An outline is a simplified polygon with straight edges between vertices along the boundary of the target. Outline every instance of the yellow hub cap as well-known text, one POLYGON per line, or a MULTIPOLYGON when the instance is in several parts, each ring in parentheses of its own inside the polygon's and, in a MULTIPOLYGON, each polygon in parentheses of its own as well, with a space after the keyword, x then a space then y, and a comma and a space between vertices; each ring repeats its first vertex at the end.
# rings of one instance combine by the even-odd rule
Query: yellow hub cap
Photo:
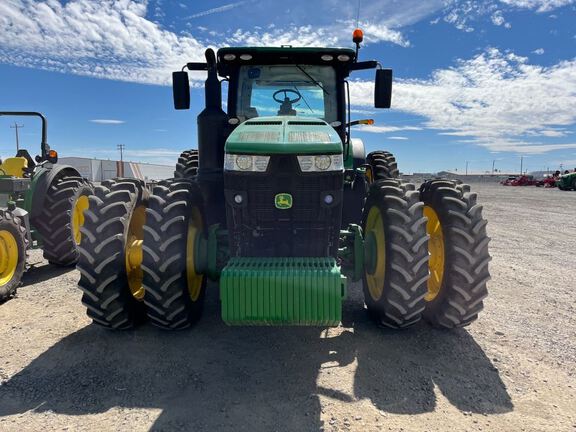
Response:
POLYGON ((441 289, 443 282, 445 263, 445 257, 444 238, 442 226, 437 213, 431 206, 424 206, 424 214, 428 219, 426 227, 428 235, 430 236, 428 246, 430 258, 429 263, 430 277, 428 281, 428 292, 425 298, 426 301, 432 301, 437 297, 441 289))
POLYGON ((189 223, 187 237, 186 269, 187 277, 187 284, 190 297, 192 301, 197 301, 200 296, 202 288, 203 275, 196 273, 195 259, 196 245, 197 238, 201 235, 203 224, 201 213, 197 208, 194 208, 189 223))
POLYGON ((382 295, 384 285, 385 275, 386 254, 385 249, 385 237, 383 217, 379 208, 375 206, 369 210, 365 228, 365 234, 367 239, 371 239, 367 244, 368 246, 365 251, 365 259, 369 264, 365 270, 365 276, 370 294, 374 301, 379 300, 382 295))
POLYGON ((89 206, 89 201, 87 196, 83 195, 76 200, 73 208, 72 217, 72 227, 74 239, 76 244, 80 244, 81 240, 81 233, 80 229, 84 224, 84 212, 89 206))
POLYGON ((125 251, 125 265, 129 288, 133 296, 138 300, 142 300, 144 296, 144 289, 142 284, 143 276, 141 265, 143 257, 142 247, 144 230, 143 229, 146 219, 144 206, 138 206, 134 211, 131 218, 127 236, 125 251))
POLYGON ((19 255, 18 252, 18 248, 16 240, 12 233, 6 230, 0 230, 0 286, 3 286, 10 282, 13 277, 17 267, 19 255))

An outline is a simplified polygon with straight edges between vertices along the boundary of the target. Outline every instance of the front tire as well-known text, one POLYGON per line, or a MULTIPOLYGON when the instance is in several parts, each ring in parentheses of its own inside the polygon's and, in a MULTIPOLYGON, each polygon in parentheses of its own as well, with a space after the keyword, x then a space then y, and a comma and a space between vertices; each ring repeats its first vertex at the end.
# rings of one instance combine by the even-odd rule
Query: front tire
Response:
POLYGON ((8 211, 0 210, 0 301, 4 301, 15 294, 18 287, 20 285, 22 276, 25 270, 26 262, 26 252, 28 244, 25 227, 22 224, 19 218, 14 216, 8 211))
POLYGON ((446 328, 464 327, 476 319, 483 306, 483 300, 488 294, 486 285, 490 277, 488 266, 490 259, 488 248, 489 238, 486 233, 486 221, 482 216, 482 206, 478 204, 476 194, 470 192, 470 186, 446 180, 430 180, 420 186, 420 197, 424 204, 424 214, 428 218, 427 231, 430 236, 429 248, 430 256, 430 273, 424 318, 434 326, 446 328))
POLYGON ((149 318, 153 324, 164 329, 176 330, 186 328, 198 321, 203 309, 206 284, 206 276, 197 273, 195 268, 197 248, 197 243, 204 234, 204 216, 201 192, 196 183, 188 180, 172 179, 154 187, 150 200, 144 232, 143 263, 145 294, 144 300, 149 318))
POLYGON ((96 187, 94 194, 89 197, 90 207, 85 212, 85 222, 82 228, 83 240, 79 247, 80 257, 77 267, 81 276, 78 286, 83 291, 82 302, 87 307, 87 314, 95 323, 108 328, 120 330, 130 329, 146 317, 143 303, 144 291, 142 284, 142 272, 140 266, 142 250, 143 230, 148 193, 142 181, 131 179, 116 179, 104 182, 102 186, 96 187))
POLYGON ((425 229, 426 220, 423 215, 423 206, 419 199, 419 195, 412 184, 404 184, 397 180, 385 180, 375 183, 370 187, 364 211, 363 228, 365 239, 365 268, 363 284, 365 301, 371 317, 381 324, 393 328, 405 328, 418 322, 425 307, 426 283, 428 276, 428 268, 427 237, 425 229))

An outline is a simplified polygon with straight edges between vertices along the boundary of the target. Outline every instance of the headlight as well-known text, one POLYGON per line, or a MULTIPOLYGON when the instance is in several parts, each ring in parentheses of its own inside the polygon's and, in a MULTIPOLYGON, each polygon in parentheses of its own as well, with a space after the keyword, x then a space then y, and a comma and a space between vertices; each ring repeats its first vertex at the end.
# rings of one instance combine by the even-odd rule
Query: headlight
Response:
POLYGON ((224 169, 228 171, 260 172, 266 172, 270 158, 270 156, 252 155, 245 155, 225 154, 224 169))
POLYGON ((305 156, 297 156, 301 171, 304 172, 312 172, 335 171, 343 171, 343 155, 307 155, 305 156))

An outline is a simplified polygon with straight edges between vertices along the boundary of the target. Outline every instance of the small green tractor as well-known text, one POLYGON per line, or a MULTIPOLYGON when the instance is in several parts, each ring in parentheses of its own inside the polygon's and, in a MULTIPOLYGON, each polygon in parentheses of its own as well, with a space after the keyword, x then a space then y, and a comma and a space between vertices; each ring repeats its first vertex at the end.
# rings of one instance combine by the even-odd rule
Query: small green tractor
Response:
POLYGON ((19 149, 16 156, 0 161, 0 301, 6 300, 15 293, 26 267, 27 250, 37 248, 43 248, 45 258, 52 264, 63 266, 73 265, 78 261, 79 252, 77 248, 81 238, 80 227, 83 222, 83 212, 88 206, 88 197, 93 191, 91 185, 73 167, 57 164, 58 156, 56 150, 51 150, 47 142, 47 120, 40 112, 0 112, 0 116, 33 116, 41 118, 42 124, 41 154, 32 159, 27 150, 19 149))
MULTIPOLYGON (((92 321, 108 328, 127 329, 146 319, 164 329, 184 329, 197 321, 201 315, 208 279, 219 282, 222 321, 230 325, 286 325, 337 326, 341 321, 342 303, 351 282, 361 282, 368 312, 378 324, 393 328, 406 328, 423 318, 437 327, 452 328, 466 325, 477 318, 487 294, 489 253, 483 209, 469 186, 446 180, 429 180, 419 187, 400 180, 396 160, 388 151, 375 151, 366 155, 362 141, 351 137, 352 126, 371 121, 351 121, 348 77, 352 71, 375 69, 374 107, 390 108, 393 73, 375 61, 357 61, 359 34, 355 33, 356 50, 339 48, 250 47, 207 49, 206 62, 185 64, 187 70, 207 72, 204 109, 198 116, 198 150, 184 151, 178 161, 174 178, 147 189, 141 181, 120 179, 104 182, 89 199, 78 266, 83 302, 92 321), (227 113, 222 110, 221 79, 227 81, 227 113)), ((187 71, 173 72, 174 108, 187 109, 191 104, 187 71)))
POLYGON ((573 172, 564 174, 559 177, 556 183, 557 187, 561 190, 566 191, 572 190, 576 191, 576 171, 573 172))

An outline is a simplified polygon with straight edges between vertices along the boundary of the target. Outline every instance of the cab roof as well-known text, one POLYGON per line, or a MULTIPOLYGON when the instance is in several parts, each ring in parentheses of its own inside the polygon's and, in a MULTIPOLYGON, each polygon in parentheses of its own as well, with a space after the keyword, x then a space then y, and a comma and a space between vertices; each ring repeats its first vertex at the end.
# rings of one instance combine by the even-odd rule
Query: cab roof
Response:
POLYGON ((229 71, 243 65, 249 64, 262 65, 285 64, 328 65, 339 67, 347 68, 354 63, 356 55, 354 50, 349 48, 302 47, 282 46, 280 47, 229 47, 219 49, 217 53, 218 67, 219 74, 223 76, 229 75, 229 71))

